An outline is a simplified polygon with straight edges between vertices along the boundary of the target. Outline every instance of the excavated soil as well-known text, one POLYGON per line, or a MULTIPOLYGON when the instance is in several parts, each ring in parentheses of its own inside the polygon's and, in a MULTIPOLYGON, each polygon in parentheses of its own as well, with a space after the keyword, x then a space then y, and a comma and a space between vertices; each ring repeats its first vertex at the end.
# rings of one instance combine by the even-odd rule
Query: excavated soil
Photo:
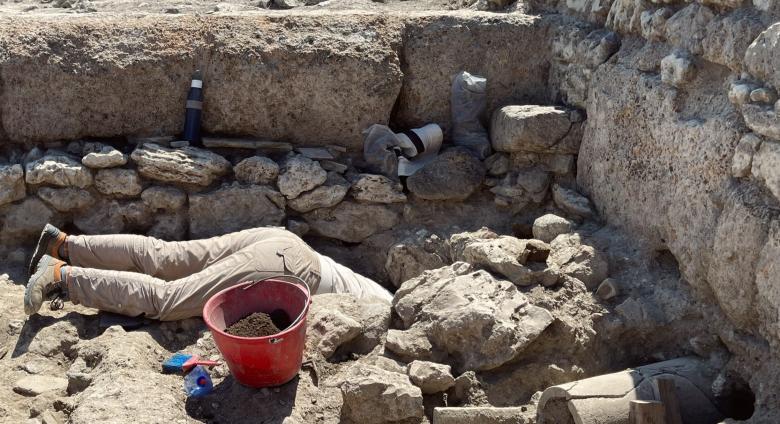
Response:
POLYGON ((264 337, 276 334, 282 331, 276 324, 270 315, 262 312, 256 312, 241 319, 235 323, 227 327, 225 331, 229 334, 240 337, 264 337))

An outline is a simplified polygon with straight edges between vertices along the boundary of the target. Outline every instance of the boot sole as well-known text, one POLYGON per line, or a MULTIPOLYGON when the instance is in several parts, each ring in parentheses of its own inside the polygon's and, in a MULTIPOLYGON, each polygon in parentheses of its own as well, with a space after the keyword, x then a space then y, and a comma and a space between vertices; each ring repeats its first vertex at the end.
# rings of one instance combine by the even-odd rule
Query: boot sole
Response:
POLYGON ((37 245, 30 262, 28 266, 28 278, 31 278, 36 269, 36 266, 42 257, 43 255, 47 254, 46 249, 53 240, 54 242, 59 234, 54 234, 54 235, 49 232, 44 230, 39 238, 37 245))
MULTIPOLYGON (((28 307, 31 303, 32 289, 35 285, 35 282, 41 278, 43 274, 48 268, 51 262, 55 258, 49 257, 39 263, 35 273, 29 278, 25 291, 24 301, 25 311, 27 315, 31 315, 38 311, 31 311, 28 307)), ((41 299, 39 309, 43 302, 43 298, 45 294, 41 289, 41 299)))

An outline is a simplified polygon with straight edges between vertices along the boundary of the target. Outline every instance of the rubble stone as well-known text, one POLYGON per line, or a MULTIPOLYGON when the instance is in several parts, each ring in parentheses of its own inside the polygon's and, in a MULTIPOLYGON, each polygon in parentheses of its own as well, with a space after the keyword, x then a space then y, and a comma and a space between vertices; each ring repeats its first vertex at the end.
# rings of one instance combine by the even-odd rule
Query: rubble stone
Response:
POLYGON ((764 182, 775 197, 780 200, 780 165, 780 142, 772 141, 764 141, 753 157, 752 166, 752 174, 760 181, 764 182))
POLYGON ((275 182, 279 174, 279 165, 271 159, 263 156, 254 156, 245 159, 238 163, 234 168, 234 172, 237 180, 243 183, 249 184, 270 185, 275 182))
POLYGON ((397 203, 406 201, 406 196, 403 192, 403 187, 400 182, 393 181, 389 178, 382 175, 364 174, 358 174, 350 178, 351 185, 351 194, 354 199, 361 202, 378 203, 397 203))
POLYGON ((301 194, 295 198, 288 201, 288 206, 295 211, 303 213, 309 212, 316 209, 333 207, 343 200, 349 190, 350 186, 349 182, 335 172, 329 172, 324 184, 309 191, 301 194))
POLYGON ((131 197, 139 195, 143 189, 139 175, 135 170, 127 169, 117 169, 102 169, 97 172, 94 182, 96 188, 100 193, 111 196, 126 197, 131 197))
POLYGON ((340 346, 354 339, 362 331, 362 325, 350 317, 336 310, 322 310, 317 313, 311 315, 310 320, 309 329, 307 332, 307 342, 312 343, 324 358, 330 358, 340 346))
POLYGON ((46 223, 54 222, 55 215, 41 200, 35 197, 29 197, 18 204, 11 205, 6 213, 2 229, 2 233, 6 237, 12 238, 16 242, 24 241, 33 237, 39 235, 46 223))
POLYGON ((773 108, 757 104, 744 104, 742 108, 743 117, 747 126, 756 133, 776 140, 780 140, 780 117, 773 108))
POLYGON ((750 96, 750 101, 768 104, 773 104, 778 100, 777 94, 774 90, 762 87, 751 91, 750 96))
POLYGON ((144 190, 141 194, 141 198, 148 207, 153 210, 175 211, 181 209, 185 204, 187 200, 187 195, 183 191, 173 187, 152 186, 144 190))
POLYGON ((353 243, 360 242, 371 235, 393 228, 400 220, 399 214, 386 206, 375 204, 364 204, 348 201, 344 201, 333 208, 321 208, 305 214, 304 218, 314 232, 322 236, 353 243))
POLYGON ((408 330, 400 330, 392 329, 388 331, 386 341, 386 348, 403 359, 409 361, 431 359, 433 347, 423 328, 413 328, 408 330))
POLYGON ((550 243, 551 250, 547 260, 548 266, 583 282, 591 290, 595 289, 608 275, 608 264, 602 252, 591 246, 583 244, 580 234, 561 234, 550 243))
POLYGON ((446 391, 455 384, 455 380, 451 373, 451 366, 425 361, 415 360, 410 363, 407 371, 412 383, 419 387, 423 394, 431 394, 446 391))
POLYGON ((553 214, 546 214, 536 219, 533 224, 533 234, 535 238, 549 243, 559 235, 571 232, 573 225, 571 221, 553 214))
POLYGON ((392 283, 397 287, 407 280, 416 277, 427 270, 440 268, 446 264, 447 255, 443 240, 436 235, 425 230, 421 230, 397 242, 389 248, 385 264, 385 268, 392 283))
POLYGON ((423 398, 420 389, 411 384, 408 377, 404 374, 388 371, 372 365, 363 365, 358 363, 349 368, 346 379, 341 385, 341 390, 344 402, 342 412, 355 422, 366 423, 381 423, 398 421, 410 418, 419 418, 423 416, 423 398))
POLYGON ((579 148, 580 140, 579 133, 572 128, 580 126, 570 120, 571 111, 560 107, 550 106, 525 105, 521 106, 505 106, 495 111, 492 117, 490 134, 493 148, 500 152, 530 152, 576 154, 579 148))
POLYGON ((60 212, 70 212, 84 209, 93 204, 94 199, 91 193, 87 190, 69 187, 57 189, 48 187, 40 187, 36 194, 45 202, 51 206, 56 210, 60 212))
POLYGON ((80 163, 66 156, 54 155, 49 154, 38 159, 27 163, 25 167, 26 174, 25 179, 28 184, 38 185, 39 184, 47 184, 62 187, 74 186, 75 187, 84 188, 91 185, 94 180, 90 171, 80 163))
POLYGON ((287 230, 293 233, 299 237, 302 237, 307 234, 310 230, 310 226, 306 223, 298 220, 289 219, 286 226, 287 230))
POLYGON ((123 232, 125 225, 123 218, 112 210, 111 204, 107 202, 101 202, 94 204, 91 208, 84 212, 76 215, 73 219, 74 224, 82 233, 91 235, 96 234, 118 234, 123 232))
POLYGON ((483 270, 472 272, 468 264, 457 263, 434 271, 429 271, 417 278, 405 281, 396 293, 393 303, 394 309, 407 329, 404 334, 426 334, 432 346, 430 355, 440 355, 447 358, 447 362, 460 372, 468 370, 486 370, 495 368, 520 356, 523 350, 539 336, 553 321, 553 317, 547 310, 529 304, 528 299, 509 282, 496 279, 483 270))
POLYGON ((592 209, 590 201, 585 197, 573 190, 568 189, 554 183, 553 188, 553 199, 556 205, 565 212, 581 217, 591 217, 595 214, 592 209))
POLYGON ((278 180, 278 186, 281 193, 289 199, 293 199, 297 197, 302 193, 313 189, 323 184, 326 180, 328 175, 326 171, 322 169, 318 162, 312 160, 302 155, 297 155, 285 161, 278 180))
POLYGON ((12 165, 0 165, 0 206, 6 204, 23 199, 26 195, 26 187, 24 181, 24 172, 22 166, 18 164, 12 165))
POLYGON ((742 177, 746 177, 750 175, 751 171, 753 157, 758 150, 762 142, 761 138, 752 133, 744 135, 740 140, 735 150, 732 162, 731 172, 733 176, 738 178, 742 177))
POLYGON ((506 154, 502 153, 495 153, 484 160, 484 164, 487 169, 488 174, 492 176, 500 176, 505 174, 509 171, 510 167, 510 162, 509 158, 506 154))
POLYGON ((186 239, 187 233, 187 227, 188 221, 186 216, 181 213, 164 213, 155 217, 154 223, 147 232, 147 235, 156 238, 168 241, 181 241, 186 239))
POLYGON ((47 392, 64 392, 67 388, 68 384, 68 380, 64 378, 49 376, 36 375, 32 376, 24 377, 16 382, 13 387, 13 390, 18 393, 27 396, 37 396, 47 392))
POLYGON ((755 87, 751 84, 743 82, 736 82, 731 84, 729 89, 728 96, 730 102, 736 105, 742 105, 750 101, 750 95, 754 88, 755 87))
POLYGON ((524 286, 531 284, 530 275, 530 270, 524 266, 527 256, 525 248, 525 242, 510 236, 501 236, 491 239, 476 239, 465 244, 461 255, 453 256, 453 259, 467 262, 506 277, 515 284, 524 286))
POLYGON ((255 185, 243 186, 235 182, 230 185, 226 184, 214 192, 203 194, 192 194, 189 198, 189 227, 190 237, 194 239, 205 238, 255 227, 273 225, 277 226, 281 224, 285 216, 285 199, 280 193, 268 187, 255 185))
POLYGON ((127 156, 118 150, 111 146, 105 145, 101 145, 99 150, 88 153, 81 159, 82 164, 90 168, 96 169, 117 167, 125 165, 128 160, 127 156))
POLYGON ((131 154, 131 158, 138 166, 138 171, 143 177, 159 181, 180 184, 191 184, 201 186, 208 186, 217 178, 228 173, 232 167, 224 157, 210 151, 193 147, 186 147, 178 149, 172 149, 153 144, 145 144, 136 148, 131 154))
POLYGON ((607 278, 601 282, 595 292, 598 297, 603 300, 608 300, 615 297, 619 294, 618 286, 615 280, 611 278, 607 278))
POLYGON ((465 200, 481 185, 486 171, 483 164, 465 148, 451 148, 438 155, 435 159, 407 179, 407 188, 419 198, 430 200, 465 200))
POLYGON ((685 85, 693 78, 695 70, 693 63, 687 56, 675 53, 665 57, 661 62, 661 80, 665 83, 679 88, 685 85))
POLYGON ((780 87, 780 77, 777 72, 780 67, 780 56, 777 49, 780 48, 780 23, 776 22, 771 25, 765 30, 751 43, 746 52, 744 58, 745 65, 750 74, 776 88, 780 87))
POLYGON ((338 345, 342 351, 358 354, 367 354, 384 341, 390 324, 391 307, 384 300, 373 298, 359 300, 350 294, 319 294, 313 301, 310 311, 312 317, 322 313, 326 315, 334 311, 351 320, 360 324, 360 331, 348 340, 341 340, 338 345))

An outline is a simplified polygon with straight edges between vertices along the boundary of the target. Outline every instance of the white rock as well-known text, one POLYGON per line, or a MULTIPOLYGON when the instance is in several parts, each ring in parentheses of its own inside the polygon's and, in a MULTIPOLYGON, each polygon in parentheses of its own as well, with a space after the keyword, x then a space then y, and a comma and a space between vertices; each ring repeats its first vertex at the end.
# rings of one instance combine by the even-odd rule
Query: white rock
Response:
POLYGON ((750 94, 750 101, 757 102, 769 104, 774 104, 777 99, 777 94, 774 90, 766 88, 760 88, 753 90, 750 94))
POLYGON ((44 393, 51 392, 64 392, 68 384, 68 380, 65 378, 49 376, 35 375, 22 378, 15 383, 13 387, 13 390, 18 393, 27 396, 37 396, 44 393))
POLYGON ((580 126, 571 121, 571 111, 560 107, 548 106, 525 105, 521 106, 505 106, 495 111, 492 117, 490 134, 492 146, 498 152, 515 152, 520 151, 529 152, 577 154, 581 137, 577 136, 578 131, 572 131, 573 127, 580 126))
POLYGON ((737 178, 749 176, 751 171, 753 157, 758 150, 762 142, 761 138, 752 133, 743 135, 736 148, 732 161, 732 175, 737 178))
POLYGON ((341 385, 341 390, 344 402, 342 412, 356 423, 381 423, 398 421, 410 418, 421 418, 424 414, 422 393, 419 388, 411 384, 408 377, 404 374, 388 371, 376 366, 357 363, 348 369, 345 380, 341 385))
POLYGON ((571 221, 553 214, 546 214, 536 219, 533 224, 532 231, 535 238, 543 241, 549 243, 559 235, 571 232, 573 225, 571 221))
POLYGON ((309 191, 301 194, 295 198, 288 201, 288 206, 294 210, 303 213, 309 212, 315 209, 333 207, 343 200, 351 185, 342 177, 338 173, 330 172, 324 184, 309 191))
POLYGON ((126 155, 111 146, 106 145, 102 145, 99 151, 86 154, 81 160, 82 164, 91 168, 111 168, 125 165, 128 159, 126 155))
POLYGON ((585 197, 573 190, 568 189, 554 183, 553 188, 553 200, 557 207, 568 213, 582 217, 590 217, 594 215, 594 213, 589 200, 585 197))
POLYGON ((455 380, 452 375, 450 366, 427 361, 423 361, 415 360, 408 365, 408 374, 413 384, 419 387, 423 394, 431 394, 445 391, 455 384, 455 380))
POLYGON ((763 182, 777 199, 780 200, 780 142, 766 140, 762 143, 757 153, 753 156, 752 167, 752 173, 758 180, 763 182))
POLYGON ((46 184, 63 187, 72 186, 83 188, 91 185, 94 180, 90 171, 80 163, 66 156, 52 155, 46 155, 39 159, 27 163, 25 167, 26 173, 25 179, 28 184, 46 184))
POLYGON ((237 180, 243 183, 250 184, 270 185, 276 182, 279 172, 279 165, 271 159, 263 156, 254 156, 245 159, 238 163, 234 168, 234 172, 237 180))
POLYGON ((189 229, 191 238, 204 238, 228 233, 249 228, 272 225, 276 226, 280 225, 284 217, 285 199, 280 193, 266 186, 253 185, 249 186, 242 186, 237 181, 230 185, 224 185, 219 189, 210 193, 189 195, 189 229))
POLYGON ((728 94, 729 101, 736 105, 742 105, 749 102, 751 93, 755 87, 748 83, 740 82, 736 82, 731 84, 728 94))
POLYGON ((9 203, 20 200, 26 196, 26 187, 24 181, 24 172, 22 166, 18 164, 12 165, 0 165, 0 206, 9 203))
POLYGON ((681 54, 674 53, 662 59, 661 64, 661 80, 665 83, 677 87, 682 87, 694 77, 695 72, 695 68, 690 58, 681 54))
POLYGON ((350 201, 344 201, 332 208, 321 208, 305 214, 304 218, 314 232, 322 236, 353 243, 360 242, 372 235, 393 228, 400 220, 399 214, 386 206, 377 204, 363 204, 350 201))
POLYGON ((378 203, 395 203, 407 201, 406 195, 402 192, 403 188, 400 182, 394 181, 387 177, 382 175, 364 174, 358 174, 350 178, 351 185, 351 194, 353 198, 361 202, 378 203))
POLYGON ((297 198, 301 193, 314 189, 325 182, 327 178, 327 172, 320 166, 318 162, 312 160, 301 155, 297 155, 285 161, 284 165, 278 180, 278 186, 281 193, 289 199, 297 198))
POLYGON ((101 169, 96 174, 94 183, 96 188, 100 193, 111 196, 126 197, 131 197, 136 196, 142 192, 141 178, 135 170, 127 169, 101 169))
POLYGON ((362 331, 362 325, 352 318, 344 314, 337 310, 322 310, 310 317, 311 321, 307 334, 307 342, 316 342, 315 347, 322 355, 326 359, 331 357, 339 347, 355 338, 362 331))
POLYGON ((436 269, 446 265, 448 255, 444 240, 435 234, 431 234, 425 230, 421 230, 392 245, 388 250, 384 268, 395 287, 400 286, 405 280, 419 276, 424 270, 436 269))
POLYGON ((591 290, 595 289, 608 275, 608 264, 602 252, 591 246, 583 244, 579 234, 562 234, 555 238, 550 244, 551 251, 547 259, 547 265, 552 268, 581 281, 591 290))
POLYGON ((36 194, 45 202, 60 212, 69 212, 77 210, 81 210, 86 208, 94 203, 94 199, 91 193, 87 190, 69 187, 58 189, 47 187, 40 187, 36 194))
POLYGON ((141 198, 151 210, 160 210, 173 211, 181 209, 187 201, 187 195, 183 191, 173 187, 167 187, 153 186, 148 188, 141 193, 141 198))
POLYGON ((5 215, 2 230, 4 236, 12 238, 16 238, 16 242, 28 241, 32 241, 31 238, 38 235, 45 224, 52 221, 55 215, 41 200, 35 197, 28 197, 18 204, 10 205, 5 215))
POLYGON ((780 116, 774 108, 758 104, 745 104, 742 108, 743 117, 747 126, 754 132, 763 136, 777 140, 780 140, 780 116))
POLYGON ((477 266, 482 267, 490 271, 506 277, 515 284, 525 286, 531 284, 531 271, 524 266, 527 256, 524 242, 514 237, 508 236, 500 236, 493 239, 477 239, 466 243, 462 250, 462 255, 453 256, 454 260, 464 261, 477 266))
POLYGON ((227 174, 231 168, 230 163, 223 157, 207 150, 191 147, 186 147, 179 149, 171 149, 152 144, 144 144, 133 151, 130 158, 138 164, 138 170, 141 175, 147 178, 159 181, 183 184, 192 184, 202 186, 209 186, 217 177, 227 174))

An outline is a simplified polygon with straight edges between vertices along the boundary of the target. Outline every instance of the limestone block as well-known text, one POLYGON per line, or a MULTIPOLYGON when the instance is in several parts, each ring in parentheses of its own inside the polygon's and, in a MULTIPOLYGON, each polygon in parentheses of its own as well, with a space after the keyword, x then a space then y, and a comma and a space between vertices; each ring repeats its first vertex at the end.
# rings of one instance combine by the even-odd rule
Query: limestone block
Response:
POLYGON ((307 343, 312 344, 321 355, 326 359, 331 357, 341 345, 350 341, 356 337, 362 330, 362 325, 354 319, 336 310, 322 310, 317 313, 311 315, 307 333, 307 343))
POLYGON ((495 150, 505 152, 515 152, 522 151, 527 152, 577 154, 581 135, 578 131, 572 131, 580 125, 571 121, 571 111, 561 107, 525 105, 527 106, 506 106, 499 109, 493 114, 490 131, 492 145, 495 150))
POLYGON ((745 66, 751 75, 768 84, 776 88, 780 88, 780 76, 777 71, 780 67, 780 21, 768 27, 751 43, 746 52, 744 58, 745 66))
POLYGON ((364 174, 358 174, 350 178, 351 186, 351 196, 358 201, 373 203, 395 203, 404 202, 407 200, 406 196, 403 192, 403 187, 400 182, 394 181, 387 177, 382 175, 364 174))
POLYGON ((776 140, 780 140, 780 116, 774 108, 756 104, 745 104, 742 108, 742 114, 747 126, 756 133, 776 140))
POLYGON ((94 199, 91 193, 87 190, 69 187, 58 189, 47 187, 40 187, 36 194, 45 202, 60 212, 68 212, 82 210, 86 208, 94 203, 94 199))
POLYGON ((205 238, 255 227, 273 225, 279 226, 284 218, 285 200, 280 193, 268 187, 255 185, 243 186, 235 182, 230 185, 225 185, 213 192, 202 194, 194 194, 189 196, 189 232, 192 239, 205 238))
POLYGON ((324 184, 309 191, 303 193, 293 199, 290 199, 287 204, 292 209, 298 212, 305 213, 316 209, 333 207, 343 200, 347 193, 350 187, 350 183, 338 174, 330 171, 324 184))
POLYGON ((761 138, 752 133, 744 135, 740 140, 735 150, 732 162, 731 172, 733 176, 739 178, 749 176, 751 171, 753 157, 758 150, 762 142, 761 138))
POLYGON ((341 390, 344 402, 342 412, 355 422, 371 424, 398 421, 410 418, 419 418, 423 416, 423 398, 420 389, 411 384, 408 377, 404 374, 388 371, 376 366, 357 363, 350 367, 341 386, 341 390))
POLYGON ((87 153, 81 160, 82 164, 90 168, 96 169, 117 167, 125 165, 128 159, 126 155, 111 146, 105 145, 101 145, 98 151, 87 153))
POLYGON ((9 203, 22 199, 26 196, 26 187, 24 181, 24 172, 22 166, 18 164, 12 165, 0 165, 0 206, 9 203))
POLYGON ((126 197, 131 197, 139 195, 143 189, 140 177, 135 170, 127 169, 117 169, 100 169, 97 173, 94 181, 96 189, 101 193, 109 196, 126 197))
POLYGON ((359 323, 360 331, 353 337, 349 335, 349 340, 342 339, 336 343, 340 349, 347 353, 366 354, 370 352, 384 340, 387 334, 390 322, 391 309, 387 303, 383 300, 371 297, 358 300, 355 296, 348 294, 333 294, 328 293, 318 295, 314 298, 310 311, 311 316, 317 316, 321 313, 328 315, 332 312, 337 312, 343 316, 347 322, 351 320, 359 323))
POLYGON ((100 202, 95 204, 87 210, 74 216, 73 223, 82 233, 91 235, 96 234, 115 234, 122 233, 125 227, 125 223, 123 219, 119 214, 114 212, 111 204, 107 202, 100 202))
POLYGON ((750 45, 765 28, 762 16, 752 10, 743 8, 727 14, 720 14, 706 24, 706 35, 702 41, 702 57, 706 60, 726 66, 736 73, 745 70, 745 53, 750 45))
POLYGON ((530 424, 536 421, 529 415, 525 407, 483 407, 438 407, 434 408, 433 417, 433 424, 530 424))
POLYGON ((147 232, 147 235, 153 237, 163 240, 170 241, 181 241, 186 239, 188 220, 185 214, 181 213, 164 213, 155 217, 154 223, 147 232))
POLYGON ((448 149, 407 179, 407 188, 417 197, 428 200, 465 200, 481 185, 486 171, 483 163, 465 148, 456 147, 448 149))
POLYGON ((425 230, 421 230, 405 238, 390 246, 384 267, 387 272, 391 282, 397 287, 407 280, 416 277, 426 270, 435 269, 444 266, 447 259, 447 253, 442 239, 435 234, 431 234, 425 230))
POLYGON ((32 376, 24 377, 16 382, 13 387, 13 390, 18 393, 27 396, 36 396, 48 392, 64 392, 68 385, 68 380, 64 378, 58 377, 38 375, 34 375, 32 376))
POLYGON ((413 384, 419 387, 423 394, 431 394, 445 391, 455 384, 455 380, 451 372, 451 367, 447 365, 426 361, 415 360, 408 364, 407 372, 413 384))
POLYGON ((553 214, 546 214, 536 219, 533 224, 532 230, 535 238, 549 243, 559 235, 571 232, 573 225, 571 221, 553 214))
POLYGON ((274 184, 279 174, 279 165, 271 159, 263 156, 254 156, 245 159, 238 163, 234 168, 234 172, 237 180, 243 183, 251 184, 270 185, 274 184))
POLYGON ((714 12, 707 7, 697 3, 693 3, 680 10, 668 19, 666 26, 666 38, 668 42, 679 49, 686 50, 694 55, 700 55, 704 53, 703 45, 703 41, 707 35, 707 26, 716 16, 714 12))
POLYGON ((158 210, 175 211, 181 209, 185 204, 187 200, 187 195, 183 191, 173 187, 152 186, 144 190, 141 194, 141 198, 147 206, 153 210, 158 210))
POLYGON ((651 41, 662 41, 665 37, 665 26, 667 21, 674 13, 673 9, 666 7, 654 10, 646 10, 641 13, 640 20, 643 37, 651 41))
POLYGON ((89 186, 93 183, 93 178, 91 172, 80 163, 67 156, 49 154, 38 159, 28 162, 25 166, 25 179, 28 184, 38 185, 39 184, 47 184, 62 187, 72 186, 82 188, 89 186))
POLYGON ((751 173, 759 180, 764 183, 778 200, 780 200, 780 142, 774 141, 764 141, 760 146, 758 150, 753 157, 751 173))
POLYGON ((193 147, 186 147, 178 149, 172 149, 153 144, 144 144, 133 151, 131 155, 132 160, 138 165, 138 172, 144 177, 154 180, 165 182, 181 184, 192 184, 202 186, 208 186, 217 178, 228 173, 232 167, 224 157, 210 151, 193 147))
POLYGON ((603 253, 591 246, 584 244, 579 234, 561 234, 550 243, 550 253, 547 259, 547 265, 583 282, 591 290, 595 289, 608 275, 608 263, 603 253))
POLYGON ((41 200, 36 197, 29 197, 18 204, 10 205, 6 213, 2 229, 2 235, 17 243, 26 241, 30 241, 40 233, 46 223, 53 222, 54 212, 45 205, 41 200))
POLYGON ((322 236, 353 243, 360 242, 371 235, 393 228, 400 220, 399 214, 386 206, 375 204, 364 204, 348 201, 344 201, 333 208, 321 208, 305 214, 304 218, 314 232, 322 236))
POLYGON ((661 61, 661 80, 665 83, 680 88, 687 84, 695 76, 695 68, 691 59, 684 55, 674 53, 667 56, 661 61))
POLYGON ((286 160, 283 165, 278 181, 278 186, 281 193, 289 199, 293 199, 297 197, 302 193, 313 189, 319 186, 325 182, 328 176, 326 171, 322 169, 318 162, 312 160, 302 155, 298 155, 286 160))

